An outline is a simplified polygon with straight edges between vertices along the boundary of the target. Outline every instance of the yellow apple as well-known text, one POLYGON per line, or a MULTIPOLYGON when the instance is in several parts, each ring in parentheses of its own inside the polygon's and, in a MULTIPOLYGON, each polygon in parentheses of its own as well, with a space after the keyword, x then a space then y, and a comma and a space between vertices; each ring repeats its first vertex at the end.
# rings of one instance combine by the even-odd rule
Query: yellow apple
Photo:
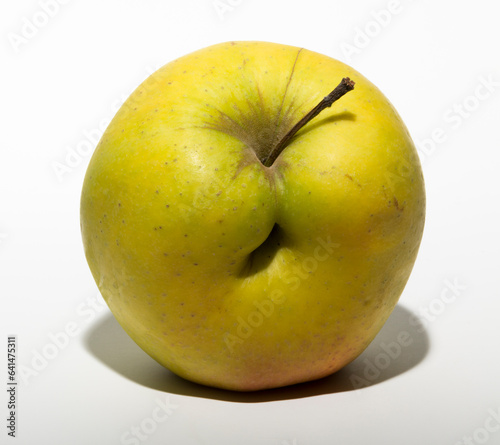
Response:
POLYGON ((354 360, 369 344, 386 321, 402 293, 416 258, 424 226, 425 194, 421 168, 413 142, 399 115, 380 91, 353 68, 329 57, 302 48, 263 42, 229 42, 202 49, 165 65, 139 86, 114 117, 98 145, 85 175, 81 201, 81 227, 86 256, 93 276, 109 308, 126 332, 154 359, 185 379, 221 388, 249 391, 294 384, 327 376, 354 360), (346 76, 356 83, 354 89, 308 122, 298 123, 346 76))

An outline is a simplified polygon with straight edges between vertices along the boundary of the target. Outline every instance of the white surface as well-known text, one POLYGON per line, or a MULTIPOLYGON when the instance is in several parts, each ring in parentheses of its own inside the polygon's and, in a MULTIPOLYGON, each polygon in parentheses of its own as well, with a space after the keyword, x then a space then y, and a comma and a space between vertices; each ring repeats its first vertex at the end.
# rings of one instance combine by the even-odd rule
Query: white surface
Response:
MULTIPOLYGON (((2 134, 0 169, 0 352, 1 382, 7 379, 7 335, 18 335, 18 364, 35 370, 18 386, 18 439, 8 438, 5 425, 0 428, 0 443, 34 444, 257 444, 261 445, 372 444, 500 444, 500 293, 499 289, 500 111, 499 7, 496 1, 324 1, 204 0, 174 1, 154 0, 62 1, 45 23, 41 0, 5 2, 0 17, 1 81, 0 85, 2 134), (257 394, 237 394, 200 387, 173 376, 142 353, 118 327, 99 296, 83 256, 79 227, 79 196, 92 145, 101 124, 112 117, 118 104, 155 68, 183 54, 219 41, 240 40, 269 40, 305 47, 348 62, 380 87, 397 108, 421 149, 430 146, 422 141, 435 136, 434 151, 422 154, 428 199, 426 231, 415 269, 396 309, 380 335, 358 360, 335 376, 318 382, 257 394), (406 330, 411 342, 386 362, 381 347, 395 341, 406 330), (11 34, 29 32, 27 20, 44 24, 16 49, 11 34), (351 376, 368 377, 369 386, 354 390, 351 376), (413 315, 425 320, 423 333, 409 323, 413 315), (78 159, 65 158, 77 147, 90 150, 78 159), (69 169, 58 179, 53 167, 58 161, 69 169), (44 364, 36 360, 40 353, 57 355, 44 364), (377 377, 367 363, 387 366, 377 377), (467 117, 459 117, 459 106, 469 109, 467 117), (219 17, 215 5, 230 7, 219 17), (133 428, 140 427, 140 439, 133 440, 133 428), (395 12, 388 16, 377 11, 391 7, 395 12), (373 35, 362 41, 360 29, 373 35), (490 77, 490 90, 479 85, 490 77), (65 328, 73 333, 64 344, 65 328), (375 16, 386 25, 376 25, 375 16)), ((0 399, 2 417, 8 413, 5 386, 0 399)))

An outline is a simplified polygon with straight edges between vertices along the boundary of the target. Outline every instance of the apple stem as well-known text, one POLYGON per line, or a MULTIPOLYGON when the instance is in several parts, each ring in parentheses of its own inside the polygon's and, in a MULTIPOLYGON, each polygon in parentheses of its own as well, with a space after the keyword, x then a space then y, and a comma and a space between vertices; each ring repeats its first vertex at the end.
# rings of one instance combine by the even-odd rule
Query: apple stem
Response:
POLYGON ((335 102, 348 92, 354 89, 355 82, 346 76, 341 81, 333 91, 332 91, 325 97, 310 111, 299 121, 292 128, 271 151, 264 163, 265 166, 270 167, 271 166, 293 137, 301 128, 314 118, 326 108, 330 107, 335 102))

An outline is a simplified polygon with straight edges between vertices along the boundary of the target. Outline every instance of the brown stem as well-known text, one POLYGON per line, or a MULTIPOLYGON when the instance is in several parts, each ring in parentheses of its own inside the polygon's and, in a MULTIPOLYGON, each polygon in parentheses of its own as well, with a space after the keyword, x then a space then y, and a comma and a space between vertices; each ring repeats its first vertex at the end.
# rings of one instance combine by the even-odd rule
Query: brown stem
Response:
POLYGON ((345 76, 333 91, 325 97, 308 113, 301 119, 294 126, 281 140, 273 149, 265 160, 264 165, 268 167, 271 166, 293 137, 301 128, 314 118, 326 108, 330 107, 335 102, 348 92, 354 89, 355 82, 345 76))

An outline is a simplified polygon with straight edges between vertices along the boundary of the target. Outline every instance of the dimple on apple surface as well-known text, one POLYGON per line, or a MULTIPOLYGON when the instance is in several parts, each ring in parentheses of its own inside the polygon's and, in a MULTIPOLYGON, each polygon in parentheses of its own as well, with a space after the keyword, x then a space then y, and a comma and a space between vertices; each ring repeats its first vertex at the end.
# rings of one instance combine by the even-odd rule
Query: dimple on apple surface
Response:
POLYGON ((361 74, 335 59, 301 48, 265 42, 226 42, 191 53, 165 65, 138 87, 117 113, 96 148, 85 177, 81 199, 81 228, 86 258, 103 298, 122 327, 146 353, 179 376, 203 384, 242 392, 284 386, 328 376, 354 360, 376 336, 394 308, 412 271, 423 233, 425 214, 425 192, 422 172, 416 149, 402 120, 385 96, 361 74), (303 126, 276 157, 275 148, 298 122, 345 76, 355 81, 355 89, 303 126))

